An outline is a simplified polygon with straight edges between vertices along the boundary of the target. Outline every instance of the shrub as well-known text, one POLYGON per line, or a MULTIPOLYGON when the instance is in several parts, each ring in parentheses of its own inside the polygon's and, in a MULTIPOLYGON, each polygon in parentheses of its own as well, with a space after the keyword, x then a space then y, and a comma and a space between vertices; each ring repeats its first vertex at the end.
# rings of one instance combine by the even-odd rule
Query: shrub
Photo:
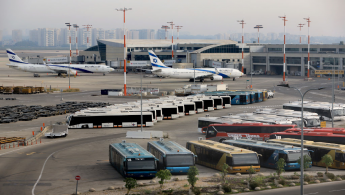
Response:
POLYGON ((308 175, 304 175, 304 181, 305 181, 309 183, 311 181, 312 177, 308 175))
POLYGON ((321 162, 324 163, 325 163, 326 167, 326 175, 328 172, 328 167, 332 165, 333 163, 333 159, 331 155, 327 154, 323 156, 321 162))
POLYGON ((224 191, 224 192, 228 193, 232 191, 230 190, 232 190, 230 185, 228 184, 223 185, 222 187, 224 191))
POLYGON ((323 177, 323 173, 321 172, 319 172, 317 173, 318 177, 323 177))
POLYGON ((303 158, 303 165, 302 165, 301 164, 301 159, 300 157, 297 161, 297 163, 301 166, 303 166, 304 170, 308 169, 309 167, 310 169, 310 165, 312 161, 310 156, 308 155, 304 155, 303 158))
POLYGON ((259 182, 255 181, 251 181, 249 184, 250 188, 254 190, 256 187, 259 187, 259 182))
POLYGON ((201 194, 201 190, 198 188, 193 188, 192 191, 195 195, 200 195, 201 194))
POLYGON ((199 171, 198 170, 195 166, 191 166, 190 169, 189 169, 187 174, 188 182, 192 187, 192 189, 193 189, 197 181, 198 180, 200 179, 196 176, 199 175, 199 171))
POLYGON ((81 90, 78 88, 69 88, 71 89, 66 89, 62 91, 64 92, 78 92, 81 90))
POLYGON ((159 181, 161 194, 162 194, 162 190, 163 186, 165 180, 170 180, 171 176, 171 172, 169 170, 165 169, 166 170, 161 170, 156 173, 156 177, 157 177, 161 180, 159 181))
POLYGON ((282 185, 286 185, 286 183, 287 183, 285 179, 281 179, 277 182, 282 185))
POLYGON ((277 168, 276 172, 278 175, 279 178, 280 176, 284 171, 285 173, 284 165, 285 167, 285 160, 282 158, 281 158, 276 162, 277 168))
POLYGON ((329 179, 333 180, 335 177, 336 176, 332 173, 326 173, 326 175, 329 179))
POLYGON ((125 178, 124 182, 126 183, 125 186, 126 189, 127 187, 127 195, 129 194, 130 190, 136 187, 137 185, 137 181, 135 179, 131 178, 125 178))

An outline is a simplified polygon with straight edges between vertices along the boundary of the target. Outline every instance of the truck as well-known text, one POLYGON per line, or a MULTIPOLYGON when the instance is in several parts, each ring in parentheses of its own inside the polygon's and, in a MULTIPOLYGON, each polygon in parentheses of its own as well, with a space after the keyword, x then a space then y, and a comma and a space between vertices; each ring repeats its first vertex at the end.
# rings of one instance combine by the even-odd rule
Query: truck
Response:
POLYGON ((52 127, 52 132, 47 133, 44 135, 48 138, 61 137, 66 137, 68 134, 68 125, 66 124, 62 124, 61 122, 59 123, 53 124, 52 127))

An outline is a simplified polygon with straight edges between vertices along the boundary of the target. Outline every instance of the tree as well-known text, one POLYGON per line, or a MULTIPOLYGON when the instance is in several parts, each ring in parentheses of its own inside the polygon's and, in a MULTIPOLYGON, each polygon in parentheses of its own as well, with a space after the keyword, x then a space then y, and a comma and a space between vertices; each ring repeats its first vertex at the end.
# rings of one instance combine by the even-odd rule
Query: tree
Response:
POLYGON ((195 185, 197 181, 198 179, 199 181, 199 178, 195 176, 198 175, 199 175, 199 171, 198 170, 195 166, 191 166, 188 171, 187 176, 189 184, 193 187, 192 188, 193 190, 195 185))
POLYGON ((225 178, 228 172, 228 169, 229 167, 225 162, 222 167, 222 170, 221 175, 223 184, 225 184, 225 178))
POLYGON ((125 178, 124 182, 126 183, 125 186, 126 189, 127 187, 127 195, 129 195, 130 190, 136 187, 137 185, 137 181, 135 179, 131 178, 125 178))
POLYGON ((170 180, 171 178, 171 172, 169 170, 165 169, 166 170, 161 170, 156 173, 156 177, 160 178, 159 185, 160 183, 160 191, 162 195, 162 190, 164 182, 164 180, 170 180))
MULTIPOLYGON (((310 167, 311 159, 312 158, 308 155, 304 155, 304 161, 303 159, 304 166, 303 164, 304 170, 305 170, 310 167)), ((302 166, 301 163, 301 159, 299 156, 299 159, 297 161, 300 166, 302 166)))
POLYGON ((321 162, 324 163, 325 163, 326 167, 326 175, 328 172, 328 167, 332 165, 333 163, 333 159, 331 155, 327 154, 323 156, 321 162))
POLYGON ((276 162, 277 166, 277 170, 276 171, 278 175, 278 178, 280 178, 280 176, 284 171, 285 173, 284 165, 285 167, 285 160, 282 158, 281 158, 276 162))
POLYGON ((253 180, 252 179, 252 174, 255 174, 256 172, 254 168, 253 169, 252 164, 248 170, 249 176, 250 177, 249 181, 253 180))

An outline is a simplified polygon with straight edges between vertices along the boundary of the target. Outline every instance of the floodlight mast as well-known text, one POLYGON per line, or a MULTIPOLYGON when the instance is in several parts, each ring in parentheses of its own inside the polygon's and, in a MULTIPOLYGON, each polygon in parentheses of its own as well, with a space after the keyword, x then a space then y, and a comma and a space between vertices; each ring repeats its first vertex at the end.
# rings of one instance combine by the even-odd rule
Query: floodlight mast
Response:
POLYGON ((286 20, 287 22, 286 17, 285 15, 283 16, 278 16, 278 17, 283 19, 284 23, 284 46, 283 51, 284 49, 283 53, 284 51, 283 64, 283 81, 285 81, 286 64, 285 61, 286 63, 285 55, 285 51, 286 37, 285 32, 286 34, 286 20))
POLYGON ((169 22, 166 23, 170 23, 171 27, 172 37, 172 61, 174 57, 173 46, 173 27, 175 24, 174 25, 173 21, 169 22))
POLYGON ((73 26, 76 30, 76 56, 80 55, 78 53, 78 38, 77 40, 78 34, 78 30, 79 26, 77 24, 73 24, 73 26))
POLYGON ((86 27, 85 28, 87 29, 87 47, 91 47, 89 45, 89 29, 93 28, 92 27, 92 25, 91 25, 87 24, 89 25, 82 25, 86 27))
POLYGON ((263 25, 257 25, 253 28, 257 28, 258 30, 257 36, 258 38, 258 44, 259 42, 259 29, 264 27, 261 26, 263 25))
POLYGON ((297 28, 298 26, 300 29, 300 45, 301 43, 301 28, 306 24, 298 24, 297 28))
POLYGON ((179 39, 179 30, 184 26, 176 26, 177 32, 177 39, 179 39))
POLYGON ((71 47, 71 36, 70 27, 73 26, 69 23, 65 23, 66 25, 67 27, 68 25, 69 32, 69 36, 70 34, 69 39, 70 51, 69 66, 69 70, 68 74, 69 80, 69 90, 70 88, 70 67, 72 54, 71 47))
POLYGON ((309 17, 307 18, 303 18, 307 21, 308 25, 308 72, 307 76, 309 79, 310 74, 308 73, 310 73, 309 69, 310 65, 310 37, 309 32, 310 22, 311 22, 309 17))
POLYGON ((243 74, 244 72, 244 59, 243 61, 244 56, 243 52, 244 42, 244 24, 247 24, 243 22, 245 21, 243 20, 239 20, 236 22, 240 22, 238 23, 242 24, 242 70, 241 70, 243 74))
POLYGON ((124 42, 124 96, 127 96, 126 81, 126 63, 127 53, 126 40, 125 23, 125 12, 133 9, 131 8, 127 8, 123 7, 125 8, 115 9, 118 11, 123 11, 124 16, 123 25, 124 42))
POLYGON ((165 40, 167 40, 167 29, 171 29, 170 28, 169 26, 162 25, 162 27, 160 28, 165 29, 165 40))

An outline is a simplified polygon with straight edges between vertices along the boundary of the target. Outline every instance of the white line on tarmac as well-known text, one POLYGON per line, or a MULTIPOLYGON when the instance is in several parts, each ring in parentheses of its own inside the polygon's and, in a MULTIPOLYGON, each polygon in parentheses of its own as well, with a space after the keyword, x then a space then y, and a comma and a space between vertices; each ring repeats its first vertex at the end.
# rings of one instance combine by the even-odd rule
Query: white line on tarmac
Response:
POLYGON ((345 191, 345 189, 342 189, 338 190, 332 190, 328 192, 336 192, 341 191, 345 191))

